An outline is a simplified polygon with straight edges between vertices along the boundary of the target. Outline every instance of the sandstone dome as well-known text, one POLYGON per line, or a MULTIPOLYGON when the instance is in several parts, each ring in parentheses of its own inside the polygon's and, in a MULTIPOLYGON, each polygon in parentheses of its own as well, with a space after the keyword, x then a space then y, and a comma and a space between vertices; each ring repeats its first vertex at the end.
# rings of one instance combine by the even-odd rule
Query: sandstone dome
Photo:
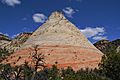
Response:
POLYGON ((98 50, 81 32, 78 28, 65 18, 63 14, 59 12, 53 12, 46 22, 35 31, 26 42, 22 45, 20 49, 13 54, 7 59, 9 61, 6 63, 15 63, 15 65, 20 65, 24 63, 25 61, 29 61, 29 53, 33 51, 29 49, 37 44, 38 46, 38 52, 43 54, 46 57, 44 58, 45 64, 46 66, 50 67, 55 64, 56 65, 59 67, 57 68, 65 68, 69 66, 73 68, 75 70, 77 70, 81 68, 97 68, 103 54, 103 53, 98 50), (20 56, 21 58, 18 62, 17 60, 20 56), (57 64, 56 63, 57 61, 57 64))

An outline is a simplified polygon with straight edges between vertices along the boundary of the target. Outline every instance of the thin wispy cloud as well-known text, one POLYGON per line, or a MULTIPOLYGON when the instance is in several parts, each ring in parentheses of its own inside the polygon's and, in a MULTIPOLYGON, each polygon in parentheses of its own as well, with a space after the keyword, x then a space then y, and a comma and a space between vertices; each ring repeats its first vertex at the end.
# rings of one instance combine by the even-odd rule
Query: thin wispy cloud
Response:
POLYGON ((22 32, 28 32, 32 33, 34 31, 30 30, 30 28, 26 27, 25 27, 22 29, 22 32))
POLYGON ((66 8, 62 10, 65 14, 66 16, 72 18, 73 17, 73 13, 74 14, 79 10, 75 9, 74 9, 70 7, 66 7, 66 8))
POLYGON ((91 39, 96 40, 98 40, 96 41, 107 39, 107 37, 105 36, 96 36, 91 39))
POLYGON ((47 18, 44 14, 40 13, 37 13, 33 15, 33 18, 34 22, 39 23, 44 23, 45 22, 47 18))
POLYGON ((4 33, 0 32, 0 34, 7 36, 9 36, 9 34, 8 33, 4 33))
POLYGON ((24 21, 26 21, 28 19, 25 17, 21 19, 24 21))
POLYGON ((21 34, 19 33, 17 34, 15 34, 10 37, 13 38, 13 39, 19 35, 21 34))
POLYGON ((90 27, 88 27, 84 29, 81 29, 81 32, 88 38, 90 38, 94 40, 98 40, 107 39, 107 37, 103 35, 106 33, 104 27, 98 27, 94 28, 90 27))
POLYGON ((1 1, 3 4, 7 4, 9 6, 14 6, 22 3, 21 2, 20 0, 3 0, 1 1))
POLYGON ((82 33, 88 38, 89 38, 102 33, 103 35, 105 32, 105 31, 103 27, 97 27, 95 28, 89 27, 86 28, 81 30, 82 33))

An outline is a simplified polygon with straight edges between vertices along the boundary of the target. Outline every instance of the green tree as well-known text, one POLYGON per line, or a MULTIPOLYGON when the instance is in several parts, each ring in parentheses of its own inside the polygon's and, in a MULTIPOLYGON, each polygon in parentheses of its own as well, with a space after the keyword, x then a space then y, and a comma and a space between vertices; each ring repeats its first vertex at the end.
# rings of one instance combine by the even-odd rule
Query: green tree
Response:
POLYGON ((4 49, 0 48, 0 63, 4 58, 5 60, 6 56, 7 56, 11 53, 7 52, 9 51, 4 48, 2 48, 4 49))
POLYGON ((16 78, 12 75, 14 75, 14 68, 11 67, 10 64, 5 64, 7 65, 1 64, 0 65, 0 72, 1 78, 2 78, 6 80, 11 80, 16 78))
POLYGON ((61 80, 60 70, 54 65, 53 64, 52 68, 48 69, 47 71, 48 73, 47 72, 48 80, 61 80))
POLYGON ((101 76, 97 73, 92 70, 87 69, 89 68, 86 69, 82 70, 84 69, 82 69, 78 71, 77 70, 76 77, 77 79, 75 80, 110 80, 105 77, 101 76))
POLYGON ((100 73, 101 71, 103 76, 104 75, 112 79, 113 80, 120 80, 120 52, 118 53, 117 54, 116 49, 112 48, 114 49, 110 49, 107 53, 108 54, 104 55, 100 64, 100 73))
POLYGON ((63 80, 75 80, 76 76, 76 74, 74 70, 70 67, 66 68, 68 69, 63 69, 62 72, 62 76, 63 80))

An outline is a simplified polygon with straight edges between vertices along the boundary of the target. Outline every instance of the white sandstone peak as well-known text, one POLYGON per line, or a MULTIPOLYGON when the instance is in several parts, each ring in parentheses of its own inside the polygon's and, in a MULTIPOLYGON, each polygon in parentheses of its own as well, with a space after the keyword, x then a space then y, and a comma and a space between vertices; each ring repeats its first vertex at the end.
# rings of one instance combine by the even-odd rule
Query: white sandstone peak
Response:
POLYGON ((78 28, 65 18, 63 14, 59 12, 53 12, 47 21, 34 32, 30 38, 26 41, 22 47, 22 48, 26 48, 30 47, 34 45, 44 46, 45 45, 63 45, 76 46, 88 48, 97 49, 92 45, 94 44, 90 43, 80 30, 78 28))

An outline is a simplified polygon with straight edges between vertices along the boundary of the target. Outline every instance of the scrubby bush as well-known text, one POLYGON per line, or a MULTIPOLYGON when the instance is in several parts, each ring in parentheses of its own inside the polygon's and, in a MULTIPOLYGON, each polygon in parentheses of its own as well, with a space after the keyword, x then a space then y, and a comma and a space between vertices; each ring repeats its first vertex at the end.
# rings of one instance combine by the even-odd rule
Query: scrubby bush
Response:
POLYGON ((106 55, 104 55, 100 64, 100 71, 102 74, 103 75, 104 75, 112 79, 113 80, 120 80, 120 52, 117 52, 116 49, 112 48, 110 49, 109 49, 106 55))
POLYGON ((7 56, 11 53, 9 53, 8 50, 5 49, 7 48, 0 48, 0 63, 4 58, 5 60, 6 56, 7 56))

